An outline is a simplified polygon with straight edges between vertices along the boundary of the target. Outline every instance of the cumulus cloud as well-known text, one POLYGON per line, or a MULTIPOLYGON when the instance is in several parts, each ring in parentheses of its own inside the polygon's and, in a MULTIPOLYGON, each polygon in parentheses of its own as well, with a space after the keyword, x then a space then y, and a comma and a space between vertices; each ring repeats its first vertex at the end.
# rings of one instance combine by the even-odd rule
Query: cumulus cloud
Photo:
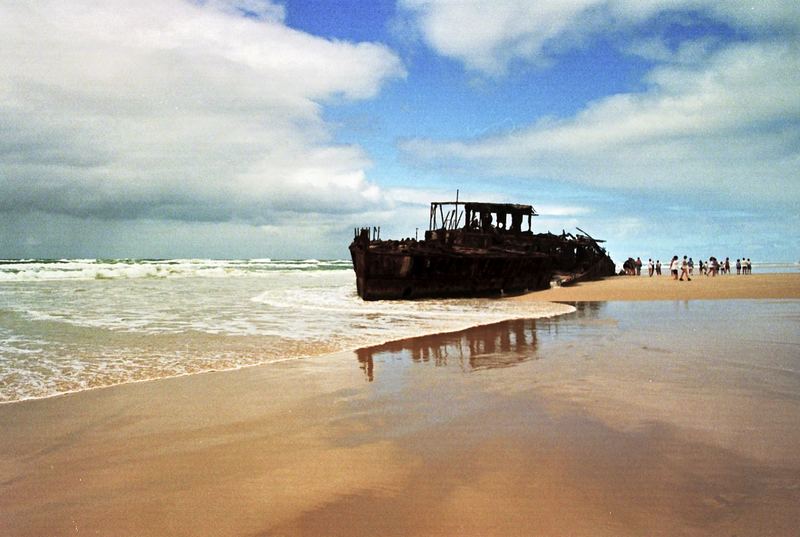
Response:
POLYGON ((460 1, 442 0, 401 0, 400 5, 425 42, 439 54, 458 60, 471 70, 493 76, 504 74, 514 59, 540 64, 549 62, 554 53, 580 44, 589 36, 612 30, 624 31, 660 15, 690 11, 753 32, 798 31, 800 27, 800 3, 777 0, 758 2, 720 2, 712 0, 575 0, 567 2, 560 0, 497 0, 490 3, 473 0, 460 1))
POLYGON ((284 7, 264 0, 144 0, 135 2, 82 0, 73 2, 49 1, 3 3, 0 12, 0 211, 31 211, 103 218, 147 218, 210 221, 237 220, 268 224, 276 212, 309 211, 320 213, 355 211, 382 202, 383 193, 366 176, 370 161, 358 146, 334 144, 330 126, 322 119, 322 107, 329 103, 374 97, 386 81, 406 74, 399 58, 382 44, 324 40, 284 26, 284 7))
POLYGON ((576 181, 594 186, 653 189, 712 190, 733 199, 757 198, 778 201, 797 191, 800 174, 800 99, 796 93, 800 83, 800 50, 795 46, 779 42, 734 45, 713 55, 702 67, 677 63, 660 66, 649 73, 647 91, 615 95, 595 101, 574 117, 563 119, 544 119, 525 129, 492 137, 467 141, 443 142, 417 139, 404 142, 403 149, 420 161, 463 162, 488 174, 576 181))
POLYGON ((626 44, 626 52, 650 59, 658 65, 647 74, 644 91, 612 95, 592 102, 571 118, 543 118, 528 127, 493 136, 458 141, 408 140, 401 145, 404 151, 419 162, 482 171, 487 175, 570 181, 601 187, 700 191, 735 200, 752 199, 782 201, 797 194, 800 165, 800 99, 795 88, 800 87, 800 47, 796 36, 800 28, 800 6, 788 2, 765 2, 755 6, 687 0, 672 1, 585 0, 567 3, 500 0, 498 10, 483 9, 480 3, 427 0, 403 0, 405 8, 415 12, 426 40, 440 53, 462 60, 468 68, 499 75, 515 57, 538 61, 547 56, 548 42, 556 37, 570 44, 569 35, 599 31, 598 20, 603 28, 632 27, 665 12, 677 15, 679 10, 693 10, 751 33, 751 40, 730 44, 708 36, 679 43, 675 48, 654 37, 635 39, 626 44), (484 32, 475 41, 465 38, 472 25, 484 32))
POLYGON ((399 3, 413 16, 424 40, 440 54, 460 60, 469 68, 491 74, 502 73, 510 60, 516 57, 537 59, 545 43, 563 32, 572 19, 597 0, 579 0, 575 2, 548 1, 535 3, 524 0, 501 0, 490 3, 469 1, 463 2, 428 0, 403 0, 399 3))

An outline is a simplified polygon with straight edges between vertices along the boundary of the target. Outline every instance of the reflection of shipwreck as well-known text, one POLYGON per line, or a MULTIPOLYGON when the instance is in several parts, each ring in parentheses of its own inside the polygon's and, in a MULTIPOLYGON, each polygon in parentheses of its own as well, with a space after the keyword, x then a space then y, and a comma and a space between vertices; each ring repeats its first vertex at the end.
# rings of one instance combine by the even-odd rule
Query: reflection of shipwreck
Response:
POLYGON ((387 356, 397 356, 418 363, 431 363, 436 366, 456 365, 465 370, 475 370, 508 367, 536 357, 537 340, 536 321, 531 319, 520 319, 480 326, 457 332, 419 337, 396 341, 356 350, 357 358, 369 381, 374 379, 374 360, 387 356))
POLYGON ((547 233, 533 234, 530 221, 536 213, 531 205, 464 202, 431 202, 429 228, 424 239, 380 240, 378 228, 361 228, 349 247, 356 274, 358 295, 367 300, 460 296, 482 296, 522 292, 550 287, 551 280, 560 285, 613 275, 616 267, 599 242, 587 234, 547 233))

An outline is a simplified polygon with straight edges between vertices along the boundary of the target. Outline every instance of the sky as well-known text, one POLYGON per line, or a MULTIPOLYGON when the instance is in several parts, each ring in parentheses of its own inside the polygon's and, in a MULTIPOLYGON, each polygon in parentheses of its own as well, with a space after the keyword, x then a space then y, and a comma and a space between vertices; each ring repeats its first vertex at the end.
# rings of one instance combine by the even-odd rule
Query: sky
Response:
POLYGON ((800 253, 800 3, 795 0, 728 1, 720 0, 361 0, 0 0, 0 258, 346 258, 355 227, 380 225, 382 238, 411 237, 427 228, 430 201, 460 200, 529 203, 538 211, 534 231, 584 230, 603 240, 617 263, 630 256, 665 260, 673 255, 748 257, 755 261, 799 261, 800 253))

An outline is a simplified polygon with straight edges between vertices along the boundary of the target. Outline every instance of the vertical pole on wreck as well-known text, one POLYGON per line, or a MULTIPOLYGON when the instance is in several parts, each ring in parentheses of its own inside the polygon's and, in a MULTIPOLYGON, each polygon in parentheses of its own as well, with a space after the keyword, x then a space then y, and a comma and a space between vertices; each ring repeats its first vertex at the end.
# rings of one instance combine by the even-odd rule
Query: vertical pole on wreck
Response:
POLYGON ((459 220, 460 220, 458 211, 459 193, 459 189, 457 189, 456 196, 454 215, 455 222, 453 226, 451 226, 455 229, 458 225, 459 220))

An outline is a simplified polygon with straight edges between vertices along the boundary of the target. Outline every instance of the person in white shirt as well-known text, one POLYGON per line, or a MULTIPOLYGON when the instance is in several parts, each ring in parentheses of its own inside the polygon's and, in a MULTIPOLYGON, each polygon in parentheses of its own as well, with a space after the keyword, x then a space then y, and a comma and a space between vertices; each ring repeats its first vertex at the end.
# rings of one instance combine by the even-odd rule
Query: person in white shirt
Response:
POLYGON ((691 279, 689 273, 689 268, 687 258, 687 256, 683 256, 683 259, 681 265, 681 274, 679 280, 683 282, 685 276, 687 281, 691 281, 691 279))

